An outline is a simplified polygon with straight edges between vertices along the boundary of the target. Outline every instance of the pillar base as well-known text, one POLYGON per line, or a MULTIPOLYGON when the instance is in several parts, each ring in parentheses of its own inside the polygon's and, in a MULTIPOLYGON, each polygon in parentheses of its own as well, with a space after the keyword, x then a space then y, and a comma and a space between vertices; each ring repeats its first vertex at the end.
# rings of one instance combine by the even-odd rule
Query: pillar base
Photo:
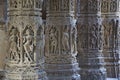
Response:
POLYGON ((77 63, 73 64, 47 64, 45 65, 46 69, 45 67, 49 80, 80 80, 80 75, 78 73, 79 67, 78 69, 78 64, 77 63))
POLYGON ((6 79, 4 80, 47 80, 46 75, 47 74, 43 71, 38 72, 38 70, 34 70, 36 69, 29 67, 31 68, 15 68, 15 69, 10 71, 6 73, 6 79))
POLYGON ((81 75, 81 80, 106 80, 106 69, 102 68, 104 69, 83 69, 80 71, 81 75))

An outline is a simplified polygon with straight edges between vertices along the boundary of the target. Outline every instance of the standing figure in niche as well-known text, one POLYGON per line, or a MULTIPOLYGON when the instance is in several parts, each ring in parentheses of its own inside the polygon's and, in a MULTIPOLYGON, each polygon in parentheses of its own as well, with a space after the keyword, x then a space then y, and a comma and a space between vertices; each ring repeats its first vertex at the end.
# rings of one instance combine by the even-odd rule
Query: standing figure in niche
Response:
POLYGON ((65 26, 63 30, 62 42, 63 50, 64 51, 68 51, 69 49, 69 27, 67 26, 65 26))
POLYGON ((50 36, 49 35, 50 39, 50 51, 51 53, 55 53, 57 49, 57 35, 56 37, 57 32, 55 27, 52 27, 50 30, 50 34, 49 32, 50 36))
POLYGON ((91 31, 91 42, 90 40, 91 44, 91 48, 97 48, 98 44, 98 41, 97 43, 98 39, 96 31, 97 32, 98 31, 96 26, 94 25, 93 24, 91 31))
POLYGON ((77 36, 77 31, 76 27, 73 27, 72 32, 72 47, 73 51, 72 49, 73 53, 77 53, 77 46, 76 42, 77 36))
POLYGON ((11 35, 9 39, 10 41, 10 59, 15 61, 19 61, 18 48, 17 43, 18 43, 17 30, 16 28, 13 28, 10 34, 11 35))
POLYGON ((26 30, 26 35, 24 41, 25 41, 24 46, 25 53, 24 56, 24 60, 25 64, 27 62, 33 62, 34 60, 34 55, 33 57, 34 53, 34 39, 32 34, 31 36, 31 32, 33 32, 29 29, 26 30))
POLYGON ((110 40, 112 33, 112 27, 110 23, 109 25, 105 25, 104 28, 104 35, 105 41, 104 39, 104 44, 109 47, 110 46, 109 42, 110 44, 110 40))

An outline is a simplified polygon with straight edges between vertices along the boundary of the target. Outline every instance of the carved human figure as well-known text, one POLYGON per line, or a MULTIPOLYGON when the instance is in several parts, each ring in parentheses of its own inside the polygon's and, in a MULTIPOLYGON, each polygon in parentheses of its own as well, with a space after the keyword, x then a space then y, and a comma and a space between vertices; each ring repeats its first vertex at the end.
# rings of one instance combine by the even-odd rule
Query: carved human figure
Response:
POLYGON ((77 31, 76 27, 73 27, 72 32, 72 49, 73 53, 77 53, 77 46, 76 41, 77 35, 77 31))
POLYGON ((28 28, 26 31, 26 35, 24 39, 24 48, 25 52, 24 57, 24 63, 29 62, 33 62, 34 60, 34 55, 33 57, 34 53, 34 39, 32 34, 31 36, 31 30, 28 28))
POLYGON ((67 26, 65 26, 63 30, 62 41, 63 52, 64 51, 68 51, 69 49, 69 27, 67 26))
POLYGON ((91 48, 97 48, 98 44, 97 40, 98 42, 97 30, 97 26, 96 28, 95 23, 91 28, 91 34, 90 38, 91 36, 90 40, 90 44, 91 48))
POLYGON ((104 36, 105 40, 104 38, 104 44, 107 46, 111 46, 109 45, 110 41, 110 38, 112 34, 112 28, 111 24, 108 24, 104 26, 104 36))
POLYGON ((14 61, 19 61, 18 48, 18 42, 17 29, 15 28, 13 28, 10 33, 10 39, 9 37, 10 45, 10 59, 14 61))
POLYGON ((81 26, 78 26, 79 31, 80 30, 78 33, 79 38, 77 38, 81 40, 79 40, 79 44, 81 48, 85 48, 86 46, 86 40, 87 40, 85 36, 86 36, 86 33, 85 33, 87 29, 85 25, 80 25, 81 26))
POLYGON ((55 53, 57 49, 57 34, 56 36, 57 32, 55 27, 52 27, 50 30, 50 36, 49 34, 50 40, 50 53, 55 53))

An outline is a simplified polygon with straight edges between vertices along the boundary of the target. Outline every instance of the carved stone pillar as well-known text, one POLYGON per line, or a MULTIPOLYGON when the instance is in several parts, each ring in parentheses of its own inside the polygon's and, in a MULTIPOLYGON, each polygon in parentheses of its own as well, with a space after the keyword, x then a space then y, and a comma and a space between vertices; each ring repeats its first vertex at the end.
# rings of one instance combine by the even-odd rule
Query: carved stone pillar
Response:
POLYGON ((7 55, 8 55, 7 59, 6 68, 7 73, 6 74, 6 79, 9 80, 46 80, 45 72, 43 70, 43 66, 44 58, 43 60, 44 46, 45 41, 44 38, 44 26, 42 26, 41 10, 42 4, 42 0, 8 0, 8 10, 7 8, 8 14, 8 24, 9 46, 9 50, 7 55))
POLYGON ((45 69, 48 75, 49 80, 80 80, 80 76, 77 71, 79 70, 77 60, 76 62, 76 57, 77 53, 76 44, 77 30, 75 25, 74 14, 74 0, 48 0, 47 13, 47 21, 46 26, 47 26, 45 34, 46 36, 45 54, 45 69))
POLYGON ((117 32, 119 20, 119 0, 102 0, 102 4, 101 6, 103 22, 102 22, 104 29, 104 44, 103 48, 104 46, 103 50, 104 49, 103 51, 106 64, 107 74, 108 77, 116 78, 118 75, 117 76, 118 72, 118 55, 117 48, 118 50, 117 46, 118 42, 117 44, 117 32))
POLYGON ((3 80, 5 76, 5 61, 7 50, 8 49, 7 46, 8 42, 7 41, 7 37, 6 28, 5 21, 0 21, 0 79, 3 80))
POLYGON ((101 23, 102 22, 101 19, 101 0, 78 0, 78 18, 77 22, 78 38, 78 57, 81 70, 80 71, 81 76, 81 80, 106 80, 106 69, 104 67, 104 59, 102 51, 103 51, 103 27, 101 23))
POLYGON ((7 4, 6 6, 7 0, 0 0, 0 21, 3 20, 7 19, 6 18, 6 12, 7 4))
POLYGON ((6 12, 6 5, 7 7, 6 2, 5 0, 0 0, 0 80, 3 80, 5 76, 5 69, 4 71, 5 65, 5 61, 7 50, 7 41, 6 28, 6 24, 5 26, 6 22, 5 23, 6 16, 5 18, 6 12))

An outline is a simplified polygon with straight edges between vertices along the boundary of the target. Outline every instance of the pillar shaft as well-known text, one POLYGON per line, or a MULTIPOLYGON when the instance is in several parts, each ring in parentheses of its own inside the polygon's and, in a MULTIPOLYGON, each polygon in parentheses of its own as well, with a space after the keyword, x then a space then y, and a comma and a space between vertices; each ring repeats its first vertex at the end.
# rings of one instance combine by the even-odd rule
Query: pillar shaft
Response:
POLYGON ((103 43, 104 41, 103 52, 106 64, 107 74, 108 78, 109 77, 115 78, 118 77, 118 48, 117 43, 118 45, 117 40, 117 34, 119 23, 119 0, 109 0, 105 1, 107 0, 102 0, 101 9, 103 22, 102 22, 104 29, 104 39, 103 43))
POLYGON ((49 80, 80 80, 80 77, 78 73, 76 72, 79 70, 77 61, 76 60, 77 51, 76 46, 77 29, 76 29, 74 17, 74 0, 48 0, 47 13, 46 37, 45 55, 45 68, 48 75, 49 80))
POLYGON ((6 75, 6 79, 9 80, 45 80, 45 73, 43 70, 43 65, 42 65, 44 61, 43 59, 44 37, 44 27, 42 26, 41 9, 42 4, 42 0, 9 0, 8 3, 7 13, 8 19, 8 26, 9 44, 9 48, 6 66, 6 71, 7 71, 6 75))
POLYGON ((80 71, 81 76, 81 80, 106 80, 106 69, 104 67, 104 60, 102 50, 103 52, 103 27, 101 21, 102 23, 101 18, 101 0, 78 0, 78 18, 77 22, 78 34, 78 57, 81 70, 80 71))

